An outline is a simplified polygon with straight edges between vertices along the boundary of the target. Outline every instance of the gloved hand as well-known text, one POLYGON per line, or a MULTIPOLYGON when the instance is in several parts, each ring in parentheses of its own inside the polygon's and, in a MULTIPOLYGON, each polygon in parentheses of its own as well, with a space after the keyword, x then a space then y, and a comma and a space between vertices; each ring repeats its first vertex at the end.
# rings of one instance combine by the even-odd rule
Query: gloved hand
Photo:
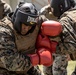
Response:
POLYGON ((33 54, 29 55, 30 57, 31 62, 33 66, 40 64, 41 65, 48 66, 52 65, 53 61, 52 55, 50 51, 46 48, 39 48, 36 53, 37 54, 33 54))
POLYGON ((50 36, 55 36, 59 35, 62 31, 62 26, 59 22, 51 20, 47 21, 46 21, 42 23, 41 30, 42 34, 44 34, 50 36))
POLYGON ((49 52, 55 53, 56 49, 58 43, 55 41, 51 41, 51 39, 49 39, 49 37, 45 35, 39 34, 36 41, 36 48, 38 49, 39 48, 43 48, 41 47, 46 48, 47 48, 51 51, 49 52))
POLYGON ((37 49, 42 47, 49 48, 50 50, 51 46, 50 39, 45 35, 39 34, 37 37, 36 43, 36 47, 37 49))

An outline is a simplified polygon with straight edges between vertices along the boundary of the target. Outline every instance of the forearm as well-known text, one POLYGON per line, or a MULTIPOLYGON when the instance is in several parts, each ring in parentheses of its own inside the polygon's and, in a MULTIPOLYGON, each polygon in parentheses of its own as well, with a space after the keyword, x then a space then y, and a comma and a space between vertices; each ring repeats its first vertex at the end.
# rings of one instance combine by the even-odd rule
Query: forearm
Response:
POLYGON ((68 54, 72 57, 70 58, 75 60, 76 58, 76 45, 75 38, 76 34, 75 33, 75 28, 74 30, 75 26, 74 21, 70 18, 66 16, 67 17, 63 17, 60 21, 60 22, 63 27, 62 34, 63 32, 61 43, 60 41, 56 51, 57 54, 63 54, 61 55, 66 54, 68 54))
POLYGON ((9 32, 10 30, 3 28, 1 28, 0 31, 0 60, 2 61, 0 61, 2 64, 0 67, 2 67, 8 69, 10 71, 24 71, 28 69, 32 66, 30 60, 31 59, 27 56, 20 53, 19 53, 17 49, 14 41, 14 37, 11 36, 13 35, 9 32))
POLYGON ((14 51, 15 50, 17 50, 13 48, 13 50, 9 49, 5 50, 7 49, 4 49, 0 50, 0 58, 3 65, 4 66, 0 66, 7 69, 10 71, 24 71, 28 69, 32 66, 30 60, 30 58, 29 57, 14 51))
POLYGON ((6 56, 6 55, 1 57, 1 61, 3 64, 3 66, 1 67, 8 69, 10 71, 26 71, 27 70, 32 66, 30 62, 30 58, 21 54, 17 53, 14 53, 8 56, 6 56))

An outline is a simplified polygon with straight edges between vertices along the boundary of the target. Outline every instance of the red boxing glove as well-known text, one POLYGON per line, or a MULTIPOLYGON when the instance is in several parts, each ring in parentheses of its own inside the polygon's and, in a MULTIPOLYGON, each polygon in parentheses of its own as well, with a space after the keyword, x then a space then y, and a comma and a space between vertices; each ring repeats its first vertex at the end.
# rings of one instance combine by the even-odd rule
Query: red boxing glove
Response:
POLYGON ((59 43, 55 41, 51 41, 51 52, 54 53, 56 52, 56 48, 58 44, 59 43))
POLYGON ((57 21, 49 20, 50 21, 46 21, 42 23, 41 30, 42 34, 48 35, 49 36, 56 36, 60 34, 62 30, 62 25, 58 22, 57 21))
POLYGON ((34 66, 39 64, 39 58, 38 54, 29 54, 28 57, 29 55, 32 65, 34 66))
POLYGON ((37 54, 35 54, 29 55, 31 60, 32 65, 34 66, 39 64, 42 65, 48 66, 52 65, 53 61, 52 55, 50 51, 48 49, 44 48, 41 48, 37 50, 37 54))
POLYGON ((47 48, 53 53, 55 53, 56 49, 58 43, 55 41, 51 41, 48 37, 48 36, 40 34, 39 34, 37 38, 36 45, 37 50, 39 48, 43 48, 41 47, 46 48, 47 48))
POLYGON ((45 48, 49 48, 50 49, 51 48, 50 39, 49 40, 48 36, 40 34, 39 34, 36 41, 36 48, 38 49, 39 48, 43 48, 41 47, 45 48))
POLYGON ((41 48, 37 50, 37 54, 38 54, 40 59, 39 63, 40 65, 43 64, 45 66, 51 66, 53 62, 53 58, 51 53, 49 49, 45 48, 41 48))

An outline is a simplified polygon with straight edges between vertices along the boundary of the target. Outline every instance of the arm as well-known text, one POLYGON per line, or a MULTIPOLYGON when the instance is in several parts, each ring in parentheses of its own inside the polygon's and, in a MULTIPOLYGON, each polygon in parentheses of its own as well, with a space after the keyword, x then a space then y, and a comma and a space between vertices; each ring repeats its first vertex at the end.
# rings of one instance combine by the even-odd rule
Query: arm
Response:
POLYGON ((59 22, 51 20, 49 20, 44 22, 43 22, 41 26, 41 34, 38 35, 36 46, 37 48, 44 47, 49 48, 52 53, 55 53, 56 51, 56 47, 57 49, 58 42, 54 41, 48 38, 50 37, 47 36, 55 37, 61 34, 62 30, 62 26, 59 22))
POLYGON ((50 20, 43 22, 41 28, 41 33, 48 36, 54 37, 60 35, 60 34, 62 31, 62 26, 59 22, 51 20, 50 20))
POLYGON ((8 16, 6 15, 12 12, 12 9, 10 5, 6 3, 4 5, 4 10, 3 14, 4 12, 3 16, 8 16))
POLYGON ((2 65, 3 63, 2 67, 8 69, 10 71, 28 71, 26 70, 30 69, 30 67, 40 64, 48 66, 51 65, 52 61, 52 59, 51 55, 52 55, 50 51, 46 48, 45 50, 45 48, 37 49, 37 52, 34 54, 30 54, 24 55, 18 52, 15 44, 13 33, 11 33, 12 31, 8 28, 9 27, 5 28, 1 26, 0 27, 0 33, 1 37, 0 38, 1 42, 0 40, 1 45, 0 49, 0 53, 1 57, 0 55, 1 59, 0 57, 1 61, 2 65), (47 58, 48 60, 46 63, 47 58))
POLYGON ((7 69, 10 71, 24 71, 29 69, 32 65, 30 61, 30 58, 29 57, 18 52, 16 47, 14 39, 13 34, 11 34, 11 30, 7 28, 5 28, 1 26, 0 27, 0 57, 1 63, 4 65, 0 66, 7 69))
MULTIPOLYGON (((62 35, 64 41, 63 41, 64 43, 61 43, 59 45, 60 52, 57 52, 57 53, 62 53, 63 54, 65 52, 66 55, 68 53, 70 55, 70 57, 72 60, 75 60, 76 57, 75 55, 76 55, 76 51, 75 50, 76 50, 76 39, 75 39, 76 38, 76 33, 75 32, 76 32, 76 27, 75 26, 76 25, 75 23, 74 20, 69 17, 66 16, 60 19, 60 21, 59 22, 62 24, 63 27, 62 33, 64 34, 62 35), (64 49, 64 52, 63 52, 64 49), (64 44, 64 45, 63 44, 64 44), (62 47, 63 46, 63 47, 62 47)), ((68 15, 71 16, 71 15, 68 15)))
POLYGON ((57 36, 61 33, 62 29, 62 27, 60 23, 56 21, 46 21, 42 23, 41 28, 41 34, 40 32, 37 38, 36 44, 37 54, 31 55, 30 56, 32 60, 31 60, 33 64, 34 65, 39 64, 37 63, 42 64, 44 65, 47 66, 53 65, 52 64, 53 61, 52 58, 53 60, 52 53, 55 53, 56 49, 56 48, 58 44, 56 41, 52 41, 47 37, 50 36, 57 36), (34 57, 36 60, 37 61, 34 61, 34 57), (39 58, 38 59, 38 57, 39 57, 39 58), (46 61, 47 61, 47 62, 46 63, 46 61))
POLYGON ((42 8, 41 8, 39 12, 40 12, 40 15, 46 15, 46 13, 48 13, 48 15, 51 10, 51 8, 49 4, 47 5, 42 8))
POLYGON ((57 44, 59 44, 55 41, 52 41, 47 35, 39 34, 37 38, 36 45, 37 50, 39 48, 43 48, 41 47, 46 48, 52 53, 55 53, 57 44))

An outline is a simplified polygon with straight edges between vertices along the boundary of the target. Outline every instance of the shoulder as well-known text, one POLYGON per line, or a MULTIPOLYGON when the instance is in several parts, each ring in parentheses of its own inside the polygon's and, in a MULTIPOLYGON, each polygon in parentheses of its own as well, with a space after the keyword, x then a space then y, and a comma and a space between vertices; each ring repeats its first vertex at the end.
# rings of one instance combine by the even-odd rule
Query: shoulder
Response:
POLYGON ((51 9, 50 5, 47 5, 43 7, 40 9, 40 14, 46 15, 44 14, 49 13, 49 10, 51 10, 51 9))
POLYGON ((76 22, 76 10, 70 10, 68 11, 61 15, 63 16, 60 17, 60 21, 66 21, 71 22, 71 20, 74 22, 76 22))
POLYGON ((4 5, 4 12, 7 13, 13 12, 12 11, 12 9, 10 5, 6 3, 4 5))
POLYGON ((11 10, 11 6, 9 4, 5 3, 4 6, 4 8, 10 8, 11 10))
POLYGON ((7 32, 7 33, 10 32, 13 30, 10 25, 12 24, 11 21, 7 17, 5 17, 2 20, 0 20, 0 31, 7 32), (1 28, 3 28, 1 29, 1 28), (2 29, 3 29, 3 30, 2 29))

